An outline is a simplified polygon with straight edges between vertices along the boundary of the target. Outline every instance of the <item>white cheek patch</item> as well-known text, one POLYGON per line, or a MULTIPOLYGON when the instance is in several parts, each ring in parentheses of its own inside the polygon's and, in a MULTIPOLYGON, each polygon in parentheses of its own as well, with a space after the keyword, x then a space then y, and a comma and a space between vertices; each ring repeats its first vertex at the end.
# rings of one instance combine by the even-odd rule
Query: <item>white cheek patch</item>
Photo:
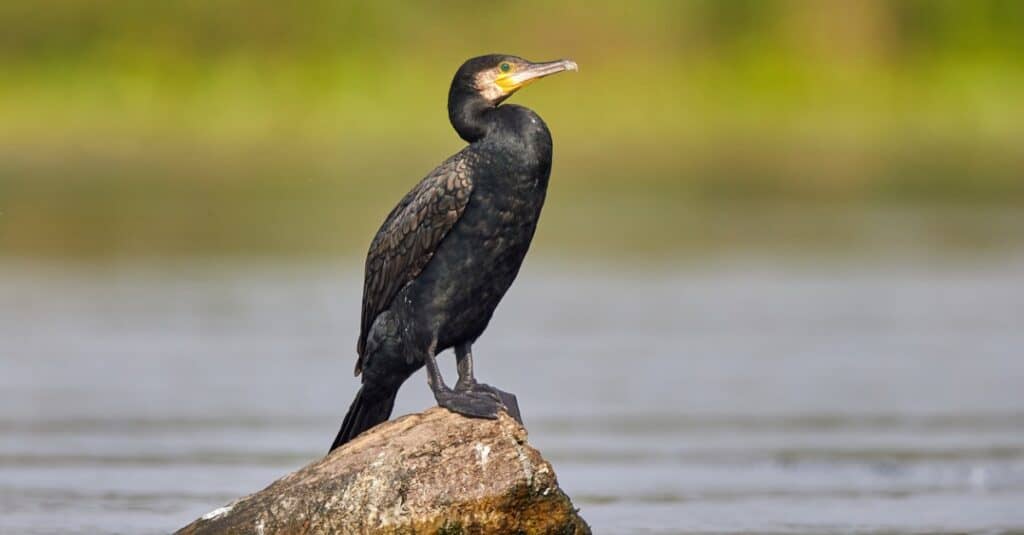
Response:
POLYGON ((485 71, 476 75, 475 80, 475 85, 481 96, 489 101, 493 102, 498 100, 506 95, 505 91, 496 83, 496 74, 492 71, 485 71))

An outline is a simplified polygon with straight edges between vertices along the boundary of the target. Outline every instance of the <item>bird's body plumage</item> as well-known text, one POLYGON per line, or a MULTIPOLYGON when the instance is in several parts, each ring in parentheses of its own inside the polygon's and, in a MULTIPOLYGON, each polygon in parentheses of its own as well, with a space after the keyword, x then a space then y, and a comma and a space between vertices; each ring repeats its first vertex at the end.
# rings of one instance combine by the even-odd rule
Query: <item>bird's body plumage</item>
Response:
MULTIPOLYGON (((427 175, 392 210, 371 243, 367 256, 356 374, 362 373, 363 385, 332 448, 389 416, 397 389, 413 373, 426 364, 431 384, 440 403, 448 391, 436 372, 435 354, 452 347, 460 349, 460 381, 462 385, 463 356, 486 328, 496 308, 517 275, 532 240, 545 198, 552 161, 552 138, 546 125, 534 111, 515 105, 491 106, 473 110, 465 121, 452 112, 453 126, 471 143, 427 175)), ((450 95, 450 111, 464 105, 480 107, 480 100, 458 95, 458 73, 450 95)), ((463 401, 481 403, 480 394, 464 393, 463 401)), ((456 411, 460 404, 456 398, 449 407, 456 411)), ((469 360, 469 381, 473 377, 469 360)), ((472 415, 475 409, 462 411, 472 415)))

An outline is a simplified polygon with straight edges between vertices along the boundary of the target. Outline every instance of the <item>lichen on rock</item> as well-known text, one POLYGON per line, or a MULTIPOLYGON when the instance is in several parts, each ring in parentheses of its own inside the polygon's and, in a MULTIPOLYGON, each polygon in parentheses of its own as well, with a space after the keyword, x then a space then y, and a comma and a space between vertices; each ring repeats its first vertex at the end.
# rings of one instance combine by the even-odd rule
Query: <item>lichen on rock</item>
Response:
POLYGON ((319 534, 342 533, 390 534, 426 533, 443 535, 497 533, 553 534, 566 535, 591 532, 559 485, 551 465, 526 442, 526 430, 506 414, 495 420, 469 419, 436 407, 423 413, 407 416, 377 426, 324 458, 278 480, 265 489, 209 513, 177 532, 182 534, 231 533, 258 533, 264 535, 287 533, 319 534))

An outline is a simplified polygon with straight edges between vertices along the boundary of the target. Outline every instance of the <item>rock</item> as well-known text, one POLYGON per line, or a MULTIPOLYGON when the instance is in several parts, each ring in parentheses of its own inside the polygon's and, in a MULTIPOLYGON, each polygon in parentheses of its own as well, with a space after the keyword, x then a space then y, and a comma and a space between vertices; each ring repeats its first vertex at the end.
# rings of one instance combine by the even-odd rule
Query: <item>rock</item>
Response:
POLYGON ((590 534, 590 529, 558 486, 552 466, 526 443, 526 430, 504 413, 496 420, 469 419, 435 407, 423 413, 406 416, 375 427, 324 458, 282 478, 261 491, 214 510, 181 529, 178 534, 238 533, 268 534, 317 534, 340 533, 391 534, 426 533, 444 535, 465 533, 590 534))

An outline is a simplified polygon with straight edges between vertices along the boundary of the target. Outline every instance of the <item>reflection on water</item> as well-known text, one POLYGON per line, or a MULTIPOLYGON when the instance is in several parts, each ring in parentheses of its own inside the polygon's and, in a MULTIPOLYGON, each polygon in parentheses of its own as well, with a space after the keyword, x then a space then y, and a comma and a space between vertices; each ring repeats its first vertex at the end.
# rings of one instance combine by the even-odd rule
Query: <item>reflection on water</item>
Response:
MULTIPOLYGON (((1024 259, 1001 257, 982 262, 942 264, 878 259, 840 264, 741 258, 711 266, 662 266, 642 273, 529 263, 476 350, 480 378, 517 393, 534 444, 554 463, 561 482, 599 533, 766 532, 784 533, 1024 530, 1024 265, 1024 259)), ((134 267, 75 269, 8 263, 0 275, 0 533, 164 533, 325 453, 357 384, 351 373, 361 285, 357 274, 335 266, 134 267)), ((400 395, 396 415, 432 405, 422 373, 412 378, 400 395)))

